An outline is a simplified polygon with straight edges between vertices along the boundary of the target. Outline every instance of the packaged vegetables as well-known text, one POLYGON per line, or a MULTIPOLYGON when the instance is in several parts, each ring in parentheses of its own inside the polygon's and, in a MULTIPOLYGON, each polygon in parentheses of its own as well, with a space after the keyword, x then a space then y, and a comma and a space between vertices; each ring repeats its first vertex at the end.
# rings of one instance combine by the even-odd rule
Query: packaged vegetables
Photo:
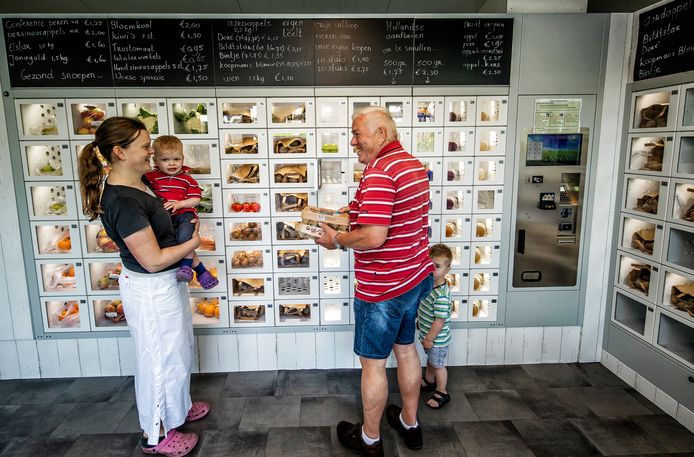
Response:
POLYGON ((197 104, 196 108, 186 112, 182 107, 182 105, 176 105, 173 113, 175 120, 179 123, 179 127, 176 131, 176 133, 190 134, 204 134, 208 133, 207 120, 207 107, 203 104, 197 104))
POLYGON ((158 116, 156 112, 152 112, 143 107, 140 107, 138 112, 137 119, 141 121, 146 127, 148 132, 152 134, 158 134, 158 116))

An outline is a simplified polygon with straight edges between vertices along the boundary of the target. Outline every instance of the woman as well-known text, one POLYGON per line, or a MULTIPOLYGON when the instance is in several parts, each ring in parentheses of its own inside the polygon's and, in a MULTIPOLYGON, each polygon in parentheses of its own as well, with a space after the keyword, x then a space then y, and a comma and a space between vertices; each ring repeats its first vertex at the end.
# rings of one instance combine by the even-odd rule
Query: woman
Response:
POLYGON ((190 397, 190 380, 193 344, 192 319, 187 284, 176 280, 176 271, 182 258, 201 243, 196 220, 193 238, 178 245, 169 214, 141 179, 150 169, 150 158, 153 153, 148 132, 140 121, 121 117, 105 119, 96 131, 95 140, 84 148, 79 159, 79 174, 84 214, 93 220, 99 217, 106 232, 119 248, 123 268, 119 280, 121 298, 136 352, 135 392, 140 424, 143 431, 142 449, 146 453, 179 457, 188 454, 199 440, 196 434, 178 432, 175 428, 186 422, 203 418, 209 411, 209 405, 202 402, 192 403, 190 397), (104 160, 110 168, 109 173, 104 167, 104 160))

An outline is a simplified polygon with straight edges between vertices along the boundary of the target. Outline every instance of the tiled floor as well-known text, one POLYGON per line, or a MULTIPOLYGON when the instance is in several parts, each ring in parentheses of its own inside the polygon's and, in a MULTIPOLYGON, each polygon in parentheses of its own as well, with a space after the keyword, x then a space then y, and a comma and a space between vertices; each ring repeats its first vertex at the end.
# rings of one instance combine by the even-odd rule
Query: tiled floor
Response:
MULTIPOLYGON (((438 412, 422 406, 419 419, 424 428, 425 450, 417 452, 409 451, 385 423, 382 431, 387 456, 573 456, 606 455, 655 456, 672 455, 694 457, 694 435, 599 364, 558 364, 494 367, 454 367, 449 370, 451 403, 438 412)), ((201 433, 201 441, 192 455, 204 457, 229 456, 343 456, 352 455, 340 446, 335 436, 335 424, 341 420, 359 421, 360 417, 359 370, 307 370, 194 375, 192 386, 193 399, 212 402, 211 416, 183 428, 201 433)), ((100 457, 143 456, 139 448, 139 433, 132 377, 0 381, 0 456, 100 457)), ((399 402, 394 372, 389 370, 391 401, 399 402)))

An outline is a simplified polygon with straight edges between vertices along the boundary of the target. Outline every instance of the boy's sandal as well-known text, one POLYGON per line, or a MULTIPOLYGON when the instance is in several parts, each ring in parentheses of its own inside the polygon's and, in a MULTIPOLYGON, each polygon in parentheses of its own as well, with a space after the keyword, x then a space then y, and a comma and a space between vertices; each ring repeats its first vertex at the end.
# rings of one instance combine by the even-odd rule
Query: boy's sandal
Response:
POLYGON ((216 287, 219 283, 218 279, 213 276, 210 272, 206 270, 205 272, 200 275, 199 274, 197 279, 203 289, 208 290, 216 287))
POLYGON ((191 267, 186 265, 183 265, 185 266, 181 266, 176 272, 176 275, 177 281, 182 282, 190 282, 193 278, 193 271, 191 267))
POLYGON ((194 433, 183 433, 173 429, 171 429, 164 439, 155 446, 149 447, 142 447, 142 451, 147 454, 157 454, 169 457, 181 457, 190 453, 194 448, 198 441, 198 436, 194 433))
POLYGON ((207 416, 210 411, 210 405, 205 402, 193 402, 193 403, 186 417, 185 422, 191 422, 199 420, 207 416))
POLYGON ((450 402, 450 395, 447 393, 443 393, 439 391, 435 391, 433 395, 428 399, 436 402, 437 406, 430 406, 427 400, 426 404, 429 408, 434 409, 440 409, 446 404, 450 402))
POLYGON ((430 382, 426 379, 426 375, 421 378, 425 385, 421 385, 420 387, 420 391, 423 392, 431 392, 435 391, 436 383, 437 382, 430 382))

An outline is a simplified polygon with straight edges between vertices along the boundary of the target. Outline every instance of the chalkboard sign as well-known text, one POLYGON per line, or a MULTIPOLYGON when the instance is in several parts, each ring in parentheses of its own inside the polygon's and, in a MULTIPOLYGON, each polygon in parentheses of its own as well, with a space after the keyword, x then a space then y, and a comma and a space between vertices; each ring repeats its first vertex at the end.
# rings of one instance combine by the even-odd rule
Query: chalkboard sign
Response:
POLYGON ((513 24, 513 19, 471 19, 416 19, 415 24, 414 61, 414 85, 508 85, 510 80, 510 70, 513 24))
POLYGON ((327 19, 314 21, 315 68, 315 85, 392 85, 399 84, 412 85, 412 54, 414 39, 413 28, 415 22, 411 19, 327 19))
POLYGON ((99 19, 84 19, 38 18, 36 19, 3 19, 3 25, 11 86, 16 87, 73 87, 77 86, 106 87, 113 85, 110 56, 108 45, 107 21, 99 19))
POLYGON ((638 14, 638 33, 634 61, 633 80, 637 81, 687 71, 694 70, 694 6, 691 0, 677 0, 638 14))
POLYGON ((115 19, 109 21, 111 56, 113 67, 114 86, 209 86, 214 85, 212 38, 211 22, 207 20, 183 19, 115 19))
POLYGON ((267 19, 263 20, 249 19, 214 20, 215 82, 219 86, 313 86, 314 81, 313 21, 300 19, 267 19))

